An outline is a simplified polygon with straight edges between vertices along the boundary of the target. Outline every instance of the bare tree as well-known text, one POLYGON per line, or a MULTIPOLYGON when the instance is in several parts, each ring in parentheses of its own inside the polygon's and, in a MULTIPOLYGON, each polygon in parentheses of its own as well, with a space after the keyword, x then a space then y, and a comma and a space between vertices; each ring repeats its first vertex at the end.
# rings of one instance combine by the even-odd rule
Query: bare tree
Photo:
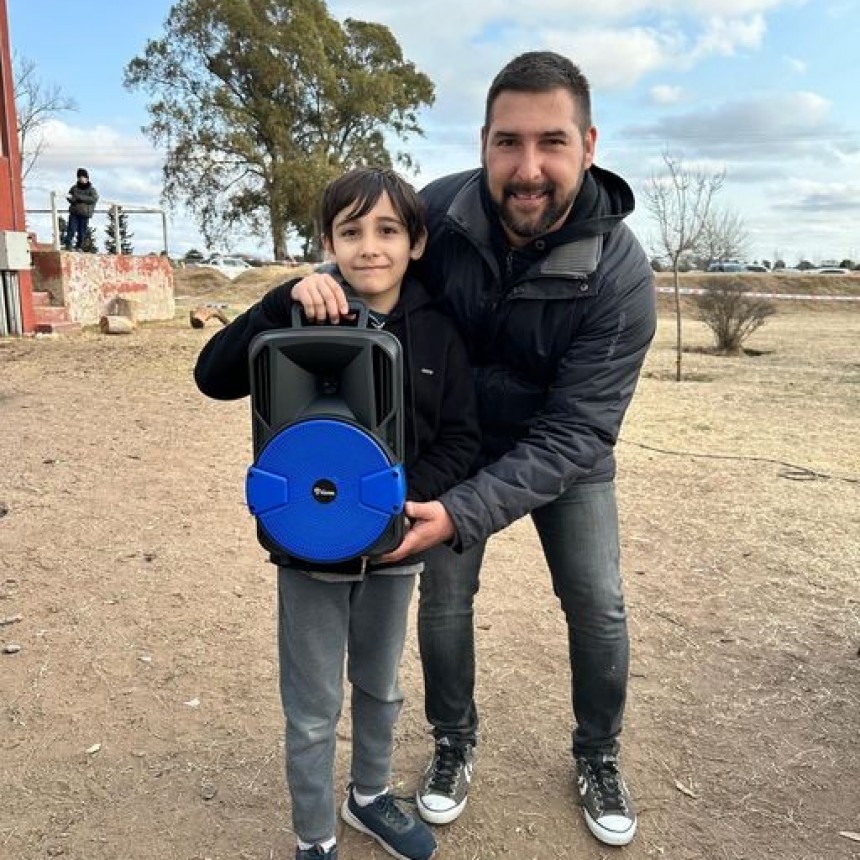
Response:
POLYGON ((749 233, 743 219, 738 213, 728 209, 719 209, 712 207, 709 216, 705 221, 699 246, 699 256, 705 270, 712 263, 724 260, 740 259, 746 256, 749 239, 749 233))
POLYGON ((22 167, 22 181, 31 172, 45 148, 46 142, 42 132, 44 126, 50 118, 64 111, 73 111, 78 109, 74 100, 64 94, 58 85, 44 83, 38 76, 34 62, 16 53, 13 57, 14 96, 18 123, 17 128, 22 167))
POLYGON ((665 171, 661 176, 652 176, 645 186, 646 207, 657 223, 659 231, 658 249, 670 262, 673 272, 676 318, 676 381, 682 381, 682 321, 679 276, 681 262, 684 257, 697 251, 710 216, 713 197, 721 189, 725 176, 724 172, 710 173, 700 169, 687 167, 682 158, 663 152, 665 171))

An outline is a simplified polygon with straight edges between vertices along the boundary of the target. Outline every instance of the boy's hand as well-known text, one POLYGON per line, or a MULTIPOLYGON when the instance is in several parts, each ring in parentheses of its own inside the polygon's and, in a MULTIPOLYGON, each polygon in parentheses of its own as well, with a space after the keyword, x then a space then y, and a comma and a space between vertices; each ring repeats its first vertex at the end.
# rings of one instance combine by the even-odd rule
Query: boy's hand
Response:
POLYGON ((309 321, 322 323, 328 319, 332 324, 337 324, 341 317, 349 315, 349 306, 347 297, 342 288, 334 278, 327 274, 315 273, 307 276, 293 286, 290 292, 291 299, 302 304, 305 315, 309 321))

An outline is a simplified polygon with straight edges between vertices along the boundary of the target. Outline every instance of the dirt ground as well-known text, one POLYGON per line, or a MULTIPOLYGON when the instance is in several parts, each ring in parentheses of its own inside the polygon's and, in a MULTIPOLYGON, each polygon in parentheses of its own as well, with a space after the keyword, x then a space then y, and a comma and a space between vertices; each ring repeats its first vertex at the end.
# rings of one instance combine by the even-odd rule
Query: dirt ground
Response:
MULTIPOLYGON (((673 319, 665 314, 618 447, 623 556, 632 641, 632 667, 622 758, 640 813, 640 833, 630 847, 612 850, 594 841, 580 819, 568 750, 571 725, 565 632, 531 524, 523 520, 492 539, 477 606, 481 735, 473 792, 463 817, 438 831, 441 858, 742 860, 846 860, 860 857, 860 372, 860 309, 792 305, 749 341, 762 355, 731 359, 709 355, 707 330, 686 322, 685 382, 673 383, 673 319)), ((180 306, 173 322, 143 325, 130 336, 106 336, 91 328, 75 336, 0 341, 0 859, 60 857, 79 860, 282 860, 294 854, 283 768, 276 667, 274 581, 243 502, 243 477, 250 458, 248 404, 208 402, 194 388, 190 373, 198 350, 220 323, 195 331, 187 325, 188 308, 205 301, 227 304, 229 314, 259 294, 262 276, 229 284, 218 275, 186 272, 176 280, 180 306)), ((431 750, 423 717, 417 646, 412 635, 402 667, 406 699, 395 756, 396 791, 410 794, 431 750)), ((388 856, 359 833, 341 832, 342 860, 388 856)), ((344 718, 338 767, 344 781, 350 735, 344 718)))

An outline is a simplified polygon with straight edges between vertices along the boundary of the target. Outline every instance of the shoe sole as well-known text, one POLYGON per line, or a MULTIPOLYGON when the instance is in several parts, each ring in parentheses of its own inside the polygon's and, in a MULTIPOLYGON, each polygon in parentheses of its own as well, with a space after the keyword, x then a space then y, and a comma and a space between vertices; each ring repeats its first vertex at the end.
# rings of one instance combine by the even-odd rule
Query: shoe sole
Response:
POLYGON ((441 825, 450 823, 457 819, 462 813, 466 807, 467 799, 466 797, 458 804, 449 810, 441 811, 427 808, 422 802, 421 795, 416 793, 416 804, 419 815, 426 823, 441 825))
POLYGON ((638 822, 634 821, 631 827, 622 832, 607 830, 594 821, 583 808, 583 812, 586 824, 592 834, 602 843, 612 846, 624 846, 630 843, 636 834, 638 822))
MULTIPOLYGON (((400 860, 415 860, 399 853, 378 834, 369 828, 356 817, 349 808, 348 800, 345 800, 341 808, 341 816, 345 822, 355 829, 371 837, 378 842, 381 847, 387 852, 400 860)), ((438 851, 435 850, 423 860, 431 860, 438 851)))

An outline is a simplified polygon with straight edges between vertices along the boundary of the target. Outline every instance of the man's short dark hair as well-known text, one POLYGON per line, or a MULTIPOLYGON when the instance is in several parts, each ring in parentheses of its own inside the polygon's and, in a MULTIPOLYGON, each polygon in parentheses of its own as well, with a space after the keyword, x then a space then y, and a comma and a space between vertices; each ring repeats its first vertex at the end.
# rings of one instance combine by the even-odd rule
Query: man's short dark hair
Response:
POLYGON ((494 78, 487 94, 484 123, 486 128, 490 126, 493 105, 497 97, 504 91, 543 93, 562 88, 570 93, 579 109, 579 118, 583 135, 591 126, 591 112, 590 89, 588 81, 577 66, 564 56, 550 51, 534 51, 521 54, 510 61, 494 78))
POLYGON ((332 241, 334 220, 342 210, 349 210, 350 218, 361 218, 375 206, 383 193, 387 194, 394 210, 406 228, 412 248, 418 243, 425 231, 424 207, 414 188, 393 170, 381 168, 359 167, 347 172, 330 183, 324 191, 322 202, 322 219, 323 235, 328 241, 332 241))

